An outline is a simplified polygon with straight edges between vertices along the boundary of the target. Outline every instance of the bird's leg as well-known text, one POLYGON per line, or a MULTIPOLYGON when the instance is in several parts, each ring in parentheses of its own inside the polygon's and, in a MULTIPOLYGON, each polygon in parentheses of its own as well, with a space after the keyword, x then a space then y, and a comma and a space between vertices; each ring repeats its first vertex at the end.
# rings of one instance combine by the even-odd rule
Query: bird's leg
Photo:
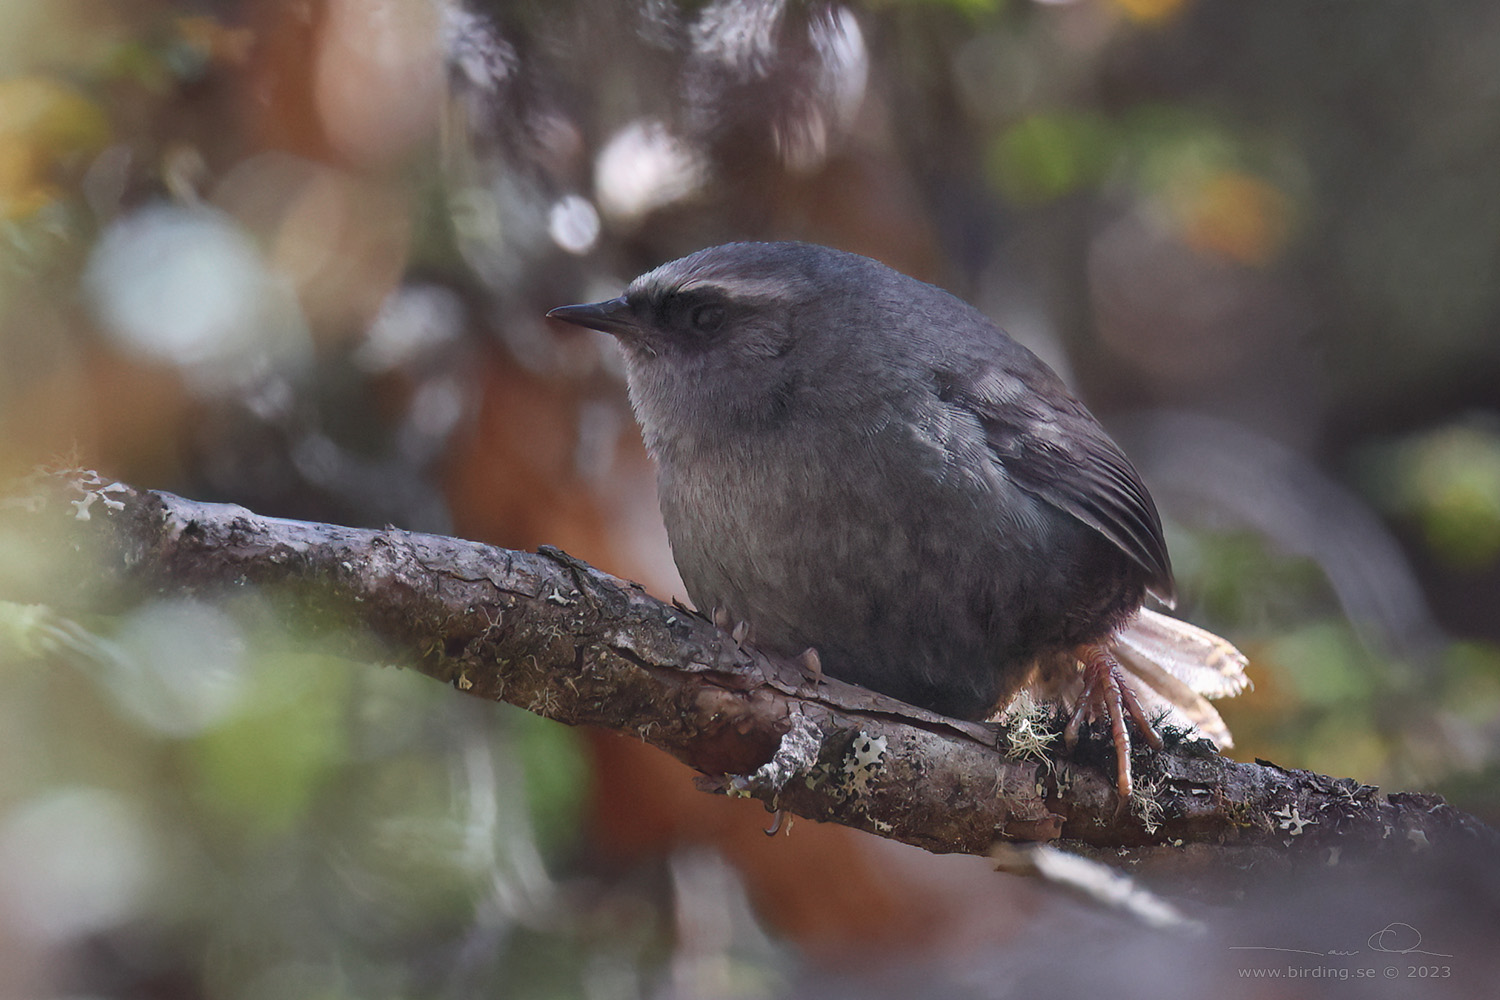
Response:
POLYGON ((1064 730, 1065 745, 1070 751, 1076 744, 1079 728, 1086 717, 1108 717, 1117 760, 1117 789, 1122 799, 1128 799, 1132 793, 1130 753, 1131 743, 1125 720, 1127 714, 1135 721, 1147 743, 1157 750, 1164 748, 1161 739, 1148 719, 1113 654, 1103 644, 1090 644, 1077 648, 1076 654, 1083 667, 1083 690, 1064 730))

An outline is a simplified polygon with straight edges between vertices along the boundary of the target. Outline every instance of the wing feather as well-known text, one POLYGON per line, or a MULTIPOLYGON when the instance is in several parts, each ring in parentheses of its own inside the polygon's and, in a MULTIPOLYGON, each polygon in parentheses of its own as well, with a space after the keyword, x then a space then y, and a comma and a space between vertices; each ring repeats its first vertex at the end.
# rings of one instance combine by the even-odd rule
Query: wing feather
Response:
POLYGON ((1175 588, 1159 514, 1133 466, 1092 415, 1066 389, 1059 379, 1026 352, 1033 364, 990 364, 964 374, 945 374, 938 377, 944 398, 969 409, 984 428, 992 454, 1015 484, 1099 532, 1148 573, 1148 590, 1170 607, 1175 599, 1175 588), (1027 389, 1024 393, 1004 390, 1018 381, 1027 389))

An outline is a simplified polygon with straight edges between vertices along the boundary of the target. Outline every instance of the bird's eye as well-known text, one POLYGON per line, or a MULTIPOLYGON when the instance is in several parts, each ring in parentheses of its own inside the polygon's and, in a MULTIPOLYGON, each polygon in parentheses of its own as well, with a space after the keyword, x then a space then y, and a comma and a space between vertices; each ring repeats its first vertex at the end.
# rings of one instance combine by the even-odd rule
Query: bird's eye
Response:
POLYGON ((695 307, 690 314, 690 322, 695 331, 702 334, 713 334, 722 326, 727 316, 727 311, 723 305, 716 303, 705 303, 695 307))

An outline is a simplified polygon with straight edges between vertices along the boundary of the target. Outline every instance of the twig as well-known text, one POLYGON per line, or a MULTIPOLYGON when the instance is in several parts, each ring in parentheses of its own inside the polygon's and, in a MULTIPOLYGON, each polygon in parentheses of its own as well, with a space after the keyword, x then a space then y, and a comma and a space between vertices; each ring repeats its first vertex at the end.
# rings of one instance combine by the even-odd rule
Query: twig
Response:
POLYGON ((96 571, 61 592, 39 592, 34 581, 4 580, 5 596, 66 615, 111 610, 153 594, 212 595, 250 586, 292 594, 315 626, 371 631, 422 672, 472 696, 509 702, 563 723, 596 725, 635 735, 705 773, 704 785, 812 819, 841 823, 935 851, 987 854, 995 842, 1068 841, 1104 860, 1186 856, 1185 844, 1225 865, 1356 864, 1422 859, 1444 849, 1475 850, 1500 858, 1497 833, 1433 795, 1389 794, 1347 779, 1224 759, 1205 741, 1169 738, 1166 751, 1137 753, 1138 801, 1123 810, 1103 759, 1058 759, 1056 747, 1028 746, 1026 759, 1006 757, 1000 727, 946 719, 744 648, 712 623, 555 550, 526 554, 453 538, 266 518, 236 506, 195 502, 165 493, 139 490, 71 470, 34 484, 27 495, 0 508, 0 529, 44 534, 48 545, 88 547, 96 571))

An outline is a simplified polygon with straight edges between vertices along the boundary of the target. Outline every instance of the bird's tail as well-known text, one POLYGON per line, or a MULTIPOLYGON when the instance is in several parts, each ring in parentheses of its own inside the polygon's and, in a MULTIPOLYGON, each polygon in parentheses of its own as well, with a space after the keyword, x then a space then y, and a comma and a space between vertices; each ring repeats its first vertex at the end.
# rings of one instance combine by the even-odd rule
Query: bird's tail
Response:
POLYGON ((1119 631, 1110 645, 1149 716, 1165 711, 1168 723, 1188 724, 1222 748, 1232 747, 1232 738, 1219 713, 1207 700, 1236 695, 1250 686, 1246 657, 1229 642, 1194 625, 1144 608, 1119 631))
MULTIPOLYGON (((1236 695, 1251 685, 1246 673, 1247 659, 1231 643, 1194 625, 1143 608, 1103 644, 1119 665, 1122 679, 1140 704, 1147 719, 1157 719, 1204 735, 1223 749, 1232 746, 1231 734, 1209 699, 1236 695)), ((1051 701, 1072 711, 1084 696, 1085 672, 1076 654, 1064 653, 1040 661, 1027 686, 1025 704, 1019 698, 1004 709, 1009 714, 1025 710, 1025 705, 1051 701)))

